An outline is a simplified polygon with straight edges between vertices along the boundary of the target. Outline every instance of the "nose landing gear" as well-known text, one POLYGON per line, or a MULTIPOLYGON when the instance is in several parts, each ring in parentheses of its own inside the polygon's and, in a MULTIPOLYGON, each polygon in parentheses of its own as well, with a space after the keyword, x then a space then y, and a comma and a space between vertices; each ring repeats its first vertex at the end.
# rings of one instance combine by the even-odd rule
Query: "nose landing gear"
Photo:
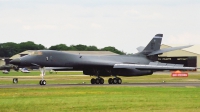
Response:
POLYGON ((40 66, 41 76, 42 80, 39 81, 39 84, 42 85, 46 85, 46 80, 44 80, 45 72, 45 68, 43 67, 41 68, 40 66))
POLYGON ((40 80, 39 84, 42 85, 46 85, 46 80, 40 80))

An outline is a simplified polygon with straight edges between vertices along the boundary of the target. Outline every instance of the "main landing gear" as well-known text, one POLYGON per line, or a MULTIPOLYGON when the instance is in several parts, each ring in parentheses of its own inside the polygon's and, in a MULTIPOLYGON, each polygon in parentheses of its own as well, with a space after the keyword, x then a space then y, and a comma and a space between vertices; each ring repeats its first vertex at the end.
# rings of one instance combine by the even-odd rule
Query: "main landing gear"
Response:
POLYGON ((104 84, 104 79, 100 77, 99 78, 95 78, 97 79, 93 78, 91 80, 91 84, 104 84))
MULTIPOLYGON (((114 78, 109 78, 108 81, 109 84, 121 84, 122 83, 122 79, 118 77, 114 78)), ((100 77, 98 78, 92 78, 91 80, 91 84, 104 84, 104 79, 100 77)))
POLYGON ((39 68, 41 72, 41 74, 40 74, 42 78, 39 82, 40 85, 46 85, 46 80, 44 80, 45 72, 45 68, 43 67, 41 68, 39 68))
POLYGON ((122 83, 122 79, 118 77, 114 78, 109 78, 108 81, 109 84, 121 84, 122 83))

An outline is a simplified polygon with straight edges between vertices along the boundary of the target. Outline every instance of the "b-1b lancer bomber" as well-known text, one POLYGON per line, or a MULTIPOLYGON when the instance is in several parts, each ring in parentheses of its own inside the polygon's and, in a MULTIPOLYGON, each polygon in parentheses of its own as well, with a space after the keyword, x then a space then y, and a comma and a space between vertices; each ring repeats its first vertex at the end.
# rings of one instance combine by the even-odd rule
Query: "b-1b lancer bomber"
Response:
POLYGON ((52 67, 52 69, 73 70, 81 70, 86 75, 94 76, 97 78, 92 78, 91 80, 91 84, 104 84, 104 80, 102 77, 108 76, 112 76, 115 78, 109 78, 108 81, 109 84, 120 84, 122 83, 122 79, 117 76, 125 76, 129 77, 133 76, 137 76, 152 75, 154 71, 171 70, 193 70, 197 68, 193 67, 185 67, 182 65, 177 64, 173 64, 161 63, 157 61, 159 55, 165 52, 186 48, 191 46, 172 47, 170 48, 160 49, 161 42, 162 40, 163 34, 156 34, 146 47, 142 48, 138 53, 131 55, 118 55, 100 56, 86 55, 76 54, 72 54, 60 51, 48 50, 40 50, 36 51, 32 54, 24 56, 20 58, 12 60, 10 63, 19 66, 26 66, 24 67, 33 66, 37 66, 41 69, 42 78, 39 83, 41 84, 39 85, 46 85, 46 81, 44 79, 45 72, 45 68, 50 67, 52 67))

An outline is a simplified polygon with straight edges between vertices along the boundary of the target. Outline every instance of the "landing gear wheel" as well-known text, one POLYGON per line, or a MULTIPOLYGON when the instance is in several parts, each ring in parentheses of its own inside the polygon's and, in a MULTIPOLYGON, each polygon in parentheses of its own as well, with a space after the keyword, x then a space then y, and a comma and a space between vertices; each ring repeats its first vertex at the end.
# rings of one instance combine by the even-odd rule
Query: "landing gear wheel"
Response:
POLYGON ((42 85, 42 80, 41 81, 40 79, 39 84, 42 85))
POLYGON ((100 83, 100 79, 98 78, 96 78, 96 84, 99 84, 100 83))
POLYGON ((99 79, 100 83, 100 84, 104 84, 104 79, 102 78, 99 79))
POLYGON ((118 82, 117 83, 117 78, 113 78, 113 84, 117 84, 118 82))
POLYGON ((40 80, 39 84, 42 85, 46 85, 46 81, 44 80, 40 80))
POLYGON ((113 79, 111 78, 109 78, 108 81, 109 84, 113 84, 113 79))
POLYGON ((91 80, 91 84, 95 84, 96 82, 96 81, 93 77, 91 80))
POLYGON ((119 84, 123 83, 122 82, 121 78, 117 78, 117 83, 119 84))
POLYGON ((42 81, 43 85, 46 85, 46 81, 44 80, 42 81))

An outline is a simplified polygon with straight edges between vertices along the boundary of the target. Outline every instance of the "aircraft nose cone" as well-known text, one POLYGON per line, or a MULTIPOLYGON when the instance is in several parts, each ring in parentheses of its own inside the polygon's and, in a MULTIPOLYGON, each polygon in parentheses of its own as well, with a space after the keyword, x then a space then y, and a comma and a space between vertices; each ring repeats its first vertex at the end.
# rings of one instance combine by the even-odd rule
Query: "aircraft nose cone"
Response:
POLYGON ((10 64, 16 65, 20 65, 20 63, 21 63, 19 58, 15 59, 14 59, 10 61, 10 64))

